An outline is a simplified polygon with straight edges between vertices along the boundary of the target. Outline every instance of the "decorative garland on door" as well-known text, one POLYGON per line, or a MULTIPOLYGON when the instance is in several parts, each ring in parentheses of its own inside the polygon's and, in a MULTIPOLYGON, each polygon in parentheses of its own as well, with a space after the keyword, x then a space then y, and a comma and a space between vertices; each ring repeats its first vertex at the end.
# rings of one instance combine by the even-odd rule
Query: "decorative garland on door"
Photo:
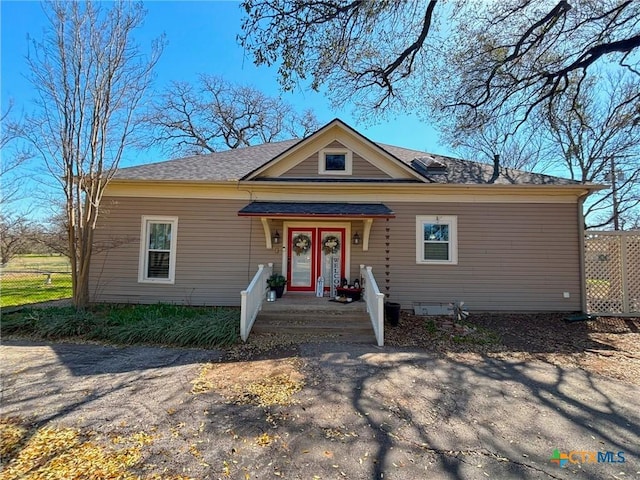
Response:
POLYGON ((311 247, 311 239, 308 235, 304 234, 299 234, 292 238, 292 247, 297 256, 308 253, 311 247))

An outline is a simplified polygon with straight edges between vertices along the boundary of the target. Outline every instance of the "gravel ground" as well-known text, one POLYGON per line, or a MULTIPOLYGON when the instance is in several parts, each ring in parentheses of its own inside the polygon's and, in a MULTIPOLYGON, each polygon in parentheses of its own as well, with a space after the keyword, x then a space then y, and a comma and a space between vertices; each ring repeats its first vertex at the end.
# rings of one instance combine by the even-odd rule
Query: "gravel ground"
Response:
POLYGON ((403 314, 399 328, 388 328, 387 347, 320 342, 298 343, 263 337, 229 351, 36 343, 20 341, 4 342, 2 348, 2 398, 0 416, 26 424, 32 433, 45 426, 74 427, 105 448, 118 439, 143 432, 150 436, 131 472, 146 478, 248 479, 279 478, 306 479, 435 479, 538 478, 570 479, 640 478, 640 429, 637 321, 613 320, 600 323, 561 324, 553 317, 474 316, 467 327, 454 325, 444 318, 430 320, 403 314), (563 469, 549 461, 555 449, 567 454, 571 451, 623 452, 625 463, 568 463, 563 469), (624 374, 605 363, 612 359, 633 371, 624 374))
POLYGON ((454 357, 459 354, 472 352, 495 358, 526 360, 540 360, 562 366, 573 366, 598 374, 640 385, 640 318, 599 318, 593 321, 566 322, 566 314, 533 314, 529 315, 515 314, 472 314, 464 324, 477 329, 466 333, 455 327, 449 317, 435 317, 426 319, 403 312, 399 327, 386 329, 386 345, 404 346, 413 345, 435 353, 454 357), (436 330, 424 328, 426 322, 433 322, 436 330))

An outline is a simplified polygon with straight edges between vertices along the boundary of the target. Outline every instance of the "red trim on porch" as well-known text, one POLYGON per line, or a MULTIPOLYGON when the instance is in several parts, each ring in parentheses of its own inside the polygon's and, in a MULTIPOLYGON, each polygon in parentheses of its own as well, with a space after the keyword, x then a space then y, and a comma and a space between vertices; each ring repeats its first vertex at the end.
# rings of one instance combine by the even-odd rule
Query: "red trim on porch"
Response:
POLYGON ((279 217, 295 219, 301 218, 334 219, 338 219, 347 220, 351 218, 355 218, 359 219, 366 218, 395 218, 395 214, 389 215, 354 214, 338 215, 310 214, 270 213, 243 213, 239 212, 237 216, 256 217, 264 217, 266 218, 279 217))

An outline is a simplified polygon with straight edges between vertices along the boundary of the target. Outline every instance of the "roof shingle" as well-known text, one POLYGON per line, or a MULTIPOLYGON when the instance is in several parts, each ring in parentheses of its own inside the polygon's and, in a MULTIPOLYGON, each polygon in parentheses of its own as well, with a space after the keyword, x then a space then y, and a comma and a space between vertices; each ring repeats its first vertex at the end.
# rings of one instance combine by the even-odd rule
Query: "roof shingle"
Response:
MULTIPOLYGON (((299 138, 276 142, 172 160, 120 169, 114 177, 119 180, 154 181, 215 182, 237 181, 301 141, 299 138)), ((492 176, 493 166, 488 164, 432 154, 385 144, 376 144, 381 148, 422 175, 424 174, 410 165, 415 158, 430 158, 437 162, 446 166, 446 174, 429 176, 425 175, 429 182, 451 184, 486 184, 492 176)), ((494 184, 553 185, 574 185, 580 182, 563 178, 501 167, 500 175, 494 184)))

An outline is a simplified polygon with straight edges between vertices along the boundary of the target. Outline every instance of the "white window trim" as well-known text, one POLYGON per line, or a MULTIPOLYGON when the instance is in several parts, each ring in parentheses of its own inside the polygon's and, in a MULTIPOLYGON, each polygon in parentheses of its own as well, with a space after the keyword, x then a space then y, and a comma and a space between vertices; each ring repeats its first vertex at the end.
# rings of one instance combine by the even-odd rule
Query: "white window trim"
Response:
POLYGON ((338 148, 326 148, 319 151, 318 173, 322 175, 352 175, 352 153, 350 150, 338 148), (337 154, 345 154, 345 170, 341 171, 333 170, 326 170, 326 154, 332 155, 337 154))
POLYGON ((416 264, 446 265, 458 265, 458 245, 457 222, 457 216, 443 215, 424 215, 420 216, 416 216, 416 264), (445 224, 449 225, 449 260, 428 260, 424 258, 424 224, 445 224))
POLYGON ((142 216, 140 242, 138 282, 141 283, 167 284, 175 284, 175 271, 177 243, 178 217, 172 216, 142 216), (167 223, 171 224, 171 237, 169 269, 169 278, 147 278, 148 246, 148 238, 149 232, 148 227, 150 223, 167 223))

